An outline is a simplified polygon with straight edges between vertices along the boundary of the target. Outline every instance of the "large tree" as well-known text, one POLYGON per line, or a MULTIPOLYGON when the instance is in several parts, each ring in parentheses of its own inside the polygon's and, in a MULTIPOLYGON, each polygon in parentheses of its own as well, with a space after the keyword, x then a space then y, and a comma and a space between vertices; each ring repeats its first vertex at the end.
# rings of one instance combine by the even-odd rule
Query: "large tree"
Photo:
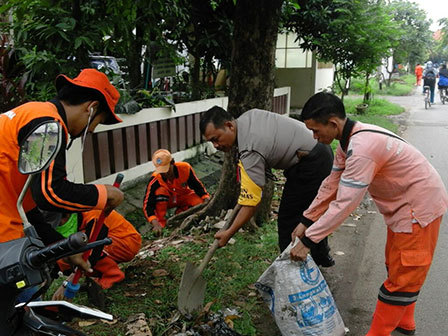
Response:
MULTIPOLYGON (((388 6, 393 20, 399 28, 399 36, 393 49, 392 55, 393 59, 393 64, 409 64, 412 70, 417 63, 425 61, 433 42, 432 33, 430 30, 431 20, 427 19, 425 11, 420 8, 416 3, 402 0, 394 0, 388 6)), ((391 77, 394 69, 388 69, 389 77, 387 84, 390 85, 391 77)))
POLYGON ((285 29, 294 31, 300 39, 299 43, 302 48, 316 52, 319 59, 336 65, 335 78, 343 97, 348 91, 347 81, 353 76, 368 72, 381 62, 382 57, 387 55, 398 35, 382 1, 373 2, 368 0, 299 0, 298 4, 290 3, 285 9, 283 22, 285 29))
MULTIPOLYGON (((255 3, 250 0, 237 0, 234 22, 234 32, 232 42, 232 50, 228 110, 235 119, 249 109, 256 108, 271 110, 274 90, 275 62, 275 52, 281 8, 283 0, 260 0, 255 3)), ((218 213, 223 209, 227 209, 234 206, 239 193, 239 186, 236 182, 236 153, 234 151, 226 154, 221 177, 217 191, 210 203, 193 217, 189 217, 182 225, 186 227, 192 219, 208 214, 218 213)), ((257 217, 259 222, 264 221, 269 212, 273 189, 273 183, 268 183, 263 192, 263 199, 259 207, 257 217)))

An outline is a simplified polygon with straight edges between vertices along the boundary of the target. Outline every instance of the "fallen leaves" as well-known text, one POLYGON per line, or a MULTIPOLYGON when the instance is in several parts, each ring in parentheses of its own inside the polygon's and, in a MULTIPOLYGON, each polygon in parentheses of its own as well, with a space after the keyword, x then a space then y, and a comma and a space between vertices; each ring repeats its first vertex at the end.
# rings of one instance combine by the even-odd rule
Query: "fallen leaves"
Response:
POLYGON ((168 276, 169 274, 167 270, 163 269, 156 269, 158 270, 154 270, 152 274, 155 277, 159 277, 168 276))
POLYGON ((152 333, 149 327, 144 313, 137 313, 139 314, 132 315, 127 319, 126 323, 127 333, 126 331, 126 336, 152 336, 152 333))
POLYGON ((144 297, 148 294, 146 293, 134 293, 126 292, 125 291, 124 296, 129 297, 144 297))

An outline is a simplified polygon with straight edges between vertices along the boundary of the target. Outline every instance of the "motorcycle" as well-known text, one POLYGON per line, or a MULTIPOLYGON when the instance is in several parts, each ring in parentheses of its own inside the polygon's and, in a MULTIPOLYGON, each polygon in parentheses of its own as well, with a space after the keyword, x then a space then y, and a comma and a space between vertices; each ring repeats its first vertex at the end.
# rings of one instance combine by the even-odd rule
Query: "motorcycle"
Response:
POLYGON ((75 335, 79 336, 86 335, 65 325, 75 317, 83 319, 97 318, 108 320, 113 320, 113 316, 96 309, 89 308, 64 301, 32 301, 46 291, 50 286, 56 265, 56 260, 100 246, 111 244, 111 240, 107 238, 95 242, 89 243, 86 235, 82 232, 76 233, 52 245, 45 247, 39 238, 34 227, 29 223, 22 205, 24 197, 30 185, 34 175, 41 172, 47 168, 60 148, 62 135, 60 123, 53 121, 46 121, 35 128, 26 138, 20 148, 18 166, 20 173, 29 175, 17 201, 17 207, 23 222, 25 237, 0 243, 0 336, 63 335, 75 335), (16 304, 17 297, 23 291, 37 286, 42 286, 27 302, 16 304))

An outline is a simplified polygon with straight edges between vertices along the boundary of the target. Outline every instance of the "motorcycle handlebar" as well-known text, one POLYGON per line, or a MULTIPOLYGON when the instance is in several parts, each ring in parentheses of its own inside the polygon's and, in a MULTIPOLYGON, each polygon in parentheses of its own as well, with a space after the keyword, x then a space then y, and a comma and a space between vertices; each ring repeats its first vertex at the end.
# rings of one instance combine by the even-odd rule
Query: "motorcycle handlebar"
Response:
POLYGON ((83 232, 78 232, 71 235, 67 238, 60 241, 52 245, 46 247, 40 250, 35 250, 30 252, 28 256, 28 260, 30 264, 34 267, 39 267, 45 263, 51 260, 55 260, 67 255, 71 254, 70 252, 77 250, 87 245, 88 239, 87 235, 83 232))

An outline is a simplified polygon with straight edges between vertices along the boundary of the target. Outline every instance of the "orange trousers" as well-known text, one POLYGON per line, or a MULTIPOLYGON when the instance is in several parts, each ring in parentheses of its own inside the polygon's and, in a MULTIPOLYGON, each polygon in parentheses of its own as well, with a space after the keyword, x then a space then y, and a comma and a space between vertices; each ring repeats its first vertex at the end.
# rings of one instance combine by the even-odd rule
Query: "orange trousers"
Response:
POLYGON ((166 219, 165 217, 168 209, 176 208, 176 214, 184 211, 193 206, 203 203, 204 200, 200 197, 192 190, 188 193, 184 194, 180 194, 169 192, 166 188, 160 187, 156 190, 156 196, 165 196, 170 200, 162 202, 160 201, 156 203, 155 214, 159 223, 164 228, 166 224, 166 219))
MULTIPOLYGON (((109 288, 115 283, 123 280, 124 274, 119 268, 117 264, 123 262, 131 261, 139 251, 142 240, 141 236, 131 223, 124 218, 124 217, 114 210, 106 217, 104 223, 108 228, 108 237, 112 239, 112 244, 104 246, 103 251, 106 255, 98 261, 93 267, 94 271, 99 272, 101 276, 98 281, 103 288, 109 288)), ((85 230, 85 226, 92 220, 97 221, 102 211, 93 210, 82 214, 83 218, 82 226, 81 230, 85 230)), ((62 260, 57 260, 58 264, 61 270, 65 271, 72 267, 62 260)))
POLYGON ((389 336, 391 332, 397 328, 407 331, 410 334, 415 331, 415 326, 414 311, 419 292, 425 280, 432 261, 438 238, 442 217, 439 217, 424 228, 417 223, 412 225, 413 233, 396 233, 388 229, 385 255, 386 253, 386 265, 388 272, 388 277, 380 289, 376 308, 370 329, 366 336, 389 336))
POLYGON ((421 86, 422 79, 422 75, 418 76, 417 74, 416 79, 416 84, 417 86, 421 86))
MULTIPOLYGON (((424 228, 417 223, 413 224, 412 233, 396 233, 388 229, 386 247, 386 266, 388 270, 388 277, 383 286, 390 292, 394 292, 418 293, 424 282, 431 265, 438 238, 442 217, 439 217, 424 228)), ((411 303, 399 299, 396 304, 406 305, 411 303)))

